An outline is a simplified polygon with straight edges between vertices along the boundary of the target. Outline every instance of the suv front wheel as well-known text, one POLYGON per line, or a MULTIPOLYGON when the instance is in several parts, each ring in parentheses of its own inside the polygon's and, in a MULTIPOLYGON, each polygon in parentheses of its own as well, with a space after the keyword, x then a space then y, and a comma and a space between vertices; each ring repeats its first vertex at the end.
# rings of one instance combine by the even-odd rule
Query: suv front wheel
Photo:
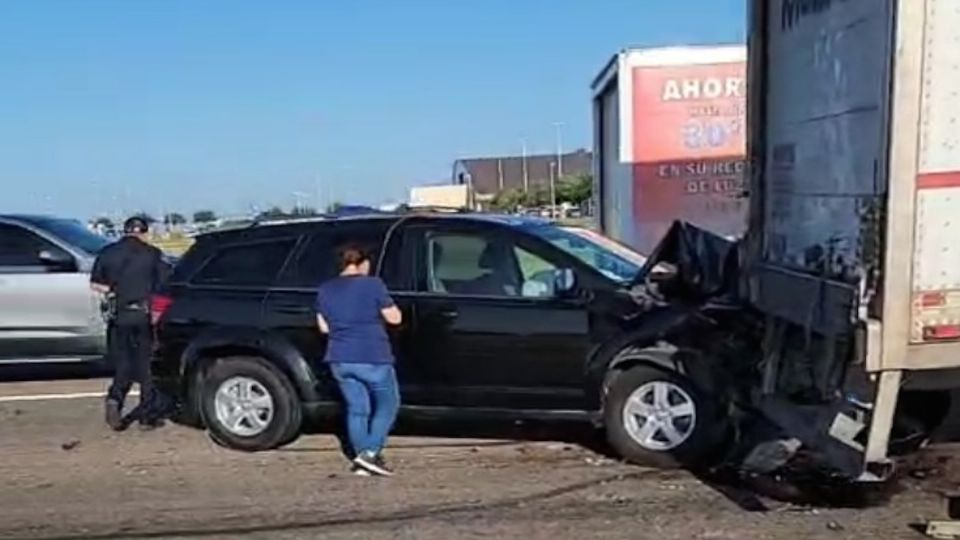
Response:
POLYGON ((298 396, 288 378, 276 368, 261 358, 249 357, 231 357, 216 360, 204 377, 200 403, 203 420, 211 436, 217 443, 230 448, 245 451, 259 451, 272 449, 293 441, 299 433, 302 421, 302 413, 298 396))
POLYGON ((723 431, 722 421, 712 400, 705 398, 689 380, 676 373, 647 366, 638 366, 617 374, 609 385, 604 408, 604 420, 608 441, 617 453, 630 462, 664 468, 705 465, 705 460, 716 447, 723 431))

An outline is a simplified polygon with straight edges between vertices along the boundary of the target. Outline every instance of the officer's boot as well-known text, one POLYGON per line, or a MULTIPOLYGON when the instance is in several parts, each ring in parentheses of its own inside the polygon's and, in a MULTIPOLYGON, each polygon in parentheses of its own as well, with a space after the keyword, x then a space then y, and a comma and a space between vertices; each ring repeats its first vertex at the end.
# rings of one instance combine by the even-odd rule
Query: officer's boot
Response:
POLYGON ((121 431, 126 428, 126 423, 123 421, 120 404, 115 400, 111 399, 107 399, 105 403, 105 422, 115 431, 121 431))

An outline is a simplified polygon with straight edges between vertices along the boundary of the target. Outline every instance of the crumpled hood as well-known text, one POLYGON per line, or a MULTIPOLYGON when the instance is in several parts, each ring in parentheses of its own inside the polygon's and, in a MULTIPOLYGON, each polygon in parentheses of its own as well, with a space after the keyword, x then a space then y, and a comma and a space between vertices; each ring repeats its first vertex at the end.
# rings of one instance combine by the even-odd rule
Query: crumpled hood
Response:
POLYGON ((672 289, 686 297, 704 300, 721 296, 737 295, 740 272, 739 241, 732 241, 686 222, 675 221, 654 250, 631 284, 632 288, 645 287, 648 277, 658 265, 665 264, 672 266, 676 272, 676 279, 672 281, 672 289))

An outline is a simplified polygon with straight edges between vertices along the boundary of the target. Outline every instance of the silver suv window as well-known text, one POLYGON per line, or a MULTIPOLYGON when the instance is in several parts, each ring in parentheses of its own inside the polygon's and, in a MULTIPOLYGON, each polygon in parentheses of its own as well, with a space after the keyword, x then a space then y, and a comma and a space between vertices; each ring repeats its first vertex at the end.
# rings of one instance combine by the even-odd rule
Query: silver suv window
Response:
POLYGON ((0 268, 17 268, 41 266, 39 255, 41 251, 48 250, 63 251, 51 243, 30 231, 15 225, 0 223, 0 268))
POLYGON ((44 218, 32 222, 33 225, 65 243, 90 255, 97 255, 105 247, 111 243, 110 239, 95 233, 86 228, 81 222, 72 219, 44 218))

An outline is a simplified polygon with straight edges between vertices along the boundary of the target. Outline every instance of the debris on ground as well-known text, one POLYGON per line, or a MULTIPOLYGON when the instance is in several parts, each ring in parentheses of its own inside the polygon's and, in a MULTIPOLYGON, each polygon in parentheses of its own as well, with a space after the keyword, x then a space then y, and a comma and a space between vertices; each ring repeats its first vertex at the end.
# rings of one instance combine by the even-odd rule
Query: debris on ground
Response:
POLYGON ((76 439, 72 439, 61 444, 61 449, 65 451, 70 451, 76 449, 81 443, 81 441, 76 439))
POLYGON ((547 445, 546 449, 553 451, 569 451, 573 450, 572 445, 559 443, 555 443, 547 445))
POLYGON ((942 476, 942 470, 936 467, 931 466, 929 467, 917 468, 909 471, 908 474, 911 478, 918 480, 925 480, 929 478, 942 476))
POLYGON ((758 445, 750 452, 744 460, 742 466, 743 470, 750 473, 769 474, 785 466, 796 454, 802 445, 801 441, 795 438, 764 442, 758 445))

